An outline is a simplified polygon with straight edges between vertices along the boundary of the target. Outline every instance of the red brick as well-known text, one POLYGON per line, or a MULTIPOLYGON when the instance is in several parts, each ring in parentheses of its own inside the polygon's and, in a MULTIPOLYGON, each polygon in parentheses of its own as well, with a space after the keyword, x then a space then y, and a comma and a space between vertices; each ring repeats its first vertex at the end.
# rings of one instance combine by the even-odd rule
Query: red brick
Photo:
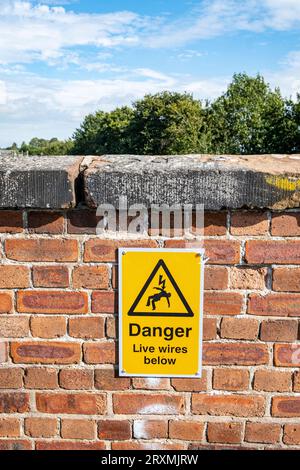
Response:
POLYGON ((105 334, 104 329, 105 319, 101 317, 86 317, 82 318, 69 318, 69 335, 76 338, 90 338, 88 339, 104 338, 105 334))
POLYGON ((109 273, 108 268, 105 264, 104 266, 78 266, 74 268, 73 275, 73 287, 76 288, 99 289, 109 289, 109 273))
POLYGON ((157 242, 151 239, 145 240, 142 239, 138 240, 115 240, 101 239, 97 238, 88 240, 85 245, 84 260, 86 262, 112 262, 117 261, 117 249, 120 247, 124 247, 157 248, 157 242))
POLYGON ((55 364, 64 364, 79 363, 81 356, 81 349, 80 344, 67 342, 56 342, 50 341, 46 342, 34 341, 28 341, 24 342, 11 342, 11 354, 12 358, 15 363, 32 363, 55 364))
POLYGON ((300 397, 292 396, 277 396, 272 398, 272 405, 271 412, 272 416, 281 417, 300 417, 300 397))
POLYGON ((267 270, 266 268, 255 268, 239 267, 235 267, 230 269, 230 284, 231 288, 236 289, 240 289, 263 290, 266 284, 267 270))
POLYGON ((299 445, 300 443, 300 424, 296 423, 292 424, 285 424, 284 427, 283 441, 285 444, 292 445, 299 445))
POLYGON ((95 421, 83 419, 62 419, 61 424, 61 435, 63 439, 84 439, 91 440, 95 438, 96 430, 96 425, 95 421))
POLYGON ((111 341, 104 341, 106 342, 96 343, 95 342, 89 343, 85 343, 83 347, 84 361, 89 364, 113 364, 115 361, 116 353, 116 349, 115 342, 111 341))
POLYGON ((232 235, 239 236, 248 236, 246 235, 254 236, 265 235, 268 233, 269 225, 267 213, 263 212, 251 212, 247 211, 243 212, 242 211, 238 212, 233 212, 231 216, 231 226, 230 231, 232 235))
MULTIPOLYGON (((227 230, 226 223, 227 217, 227 213, 225 212, 205 212, 204 215, 204 235, 207 236, 219 236, 226 235, 227 230)), ((193 221, 193 225, 195 228, 195 217, 193 221)))
POLYGON ((17 311, 23 313, 32 313, 55 314, 61 313, 66 314, 75 314, 86 313, 88 310, 88 299, 87 294, 83 292, 55 291, 34 290, 32 291, 19 291, 17 295, 17 311))
POLYGON ((72 210, 74 211, 69 211, 67 215, 68 219, 68 233, 73 234, 96 234, 96 228, 98 223, 101 219, 101 217, 96 215, 96 210, 72 210))
POLYGON ((206 391, 207 389, 207 371, 203 370, 202 373, 202 377, 200 378, 175 378, 171 380, 171 383, 175 390, 178 391, 196 392, 197 391, 206 391))
POLYGON ((220 334, 221 338, 234 339, 240 339, 253 340, 257 339, 259 328, 259 323, 257 320, 250 318, 223 318, 221 324, 221 332, 220 334))
POLYGON ((7 257, 18 261, 38 261, 75 262, 78 258, 78 244, 77 240, 63 239, 53 239, 49 238, 43 239, 34 239, 9 239, 5 240, 5 249, 7 257))
POLYGON ((9 368, 0 368, 0 389, 13 389, 22 388, 22 369, 10 366, 9 368))
POLYGON ((32 336, 36 337, 45 338, 54 338, 64 336, 66 333, 66 319, 63 317, 57 317, 53 316, 49 317, 45 317, 33 316, 30 320, 30 325, 32 336))
POLYGON ((109 391, 114 390, 118 391, 119 390, 126 390, 130 388, 130 379, 123 377, 118 377, 118 373, 112 368, 105 368, 101 369, 95 369, 95 388, 101 390, 105 390, 109 391))
POLYGON ((67 266, 33 266, 32 270, 33 274, 33 285, 36 287, 51 287, 55 288, 62 287, 69 287, 69 272, 67 266))
POLYGON ((118 440, 126 440, 131 438, 131 426, 129 421, 125 420, 102 420, 104 421, 99 421, 98 426, 98 437, 101 439, 117 441, 118 440))
POLYGON ((300 292, 300 268, 295 268, 289 267, 287 268, 283 267, 273 268, 273 285, 272 287, 274 291, 300 292))
POLYGON ((169 424, 169 435, 170 439, 175 439, 192 441, 197 440, 202 440, 204 428, 204 423, 201 423, 193 421, 184 421, 178 420, 180 421, 171 420, 169 424))
POLYGON ((204 297, 204 313, 210 315, 237 315, 241 313, 243 302, 243 297, 240 293, 222 292, 205 292, 204 297))
POLYGON ((0 437, 20 437, 20 422, 18 419, 14 418, 0 418, 0 437))
POLYGON ((248 313, 251 314, 265 316, 300 316, 300 294, 287 294, 280 293, 276 294, 270 294, 263 296, 256 294, 250 294, 248 305, 248 313))
POLYGON ((258 391, 275 392, 285 392, 290 390, 291 386, 291 372, 280 371, 269 369, 260 369, 255 371, 253 388, 258 391))
POLYGON ((216 339, 217 335, 217 319, 215 318, 204 318, 203 321, 203 340, 206 341, 214 339, 216 339))
POLYGON ((54 389, 58 388, 58 372, 56 369, 48 367, 32 367, 25 369, 24 382, 26 388, 31 389, 54 389))
MULTIPOLYGON (((209 259, 209 264, 235 264, 239 263, 240 259, 240 242, 233 240, 227 240, 221 239, 217 240, 213 239, 208 239, 204 241, 205 254, 209 259)), ((165 246, 167 248, 203 248, 202 241, 167 240, 166 239, 165 246)))
POLYGON ((269 360, 269 357, 267 345, 256 343, 232 342, 233 343, 225 342, 227 343, 221 342, 217 343, 205 343, 203 346, 203 364, 220 365, 252 365, 267 364, 269 360))
POLYGON ((237 416, 241 417, 256 416, 263 416, 265 411, 265 398, 258 395, 240 395, 236 394, 232 395, 219 395, 197 394, 192 394, 192 411, 194 414, 207 415, 205 414, 220 416, 237 416))
POLYGON ((65 389, 72 390, 90 389, 93 388, 93 371, 86 369, 62 369, 59 374, 59 381, 60 387, 65 389))
POLYGON ((106 335, 108 338, 115 339, 116 337, 117 331, 117 327, 118 327, 116 319, 113 317, 107 317, 106 320, 106 335))
POLYGON ((132 384, 134 389, 147 390, 169 390, 170 388, 170 380, 167 378, 153 378, 149 377, 151 378, 133 378, 132 380, 132 384))
POLYGON ((0 342, 0 364, 7 362, 8 358, 8 343, 2 342, 0 342))
POLYGON ((106 410, 106 399, 104 394, 98 393, 46 393, 38 392, 36 395, 36 402, 37 410, 44 413, 50 413, 57 414, 61 413, 68 414, 84 414, 89 415, 100 414, 104 414, 106 410))
POLYGON ((64 219, 62 214, 58 212, 34 211, 36 212, 28 212, 28 228, 30 233, 41 233, 58 234, 62 234, 64 229, 64 219))
POLYGON ((245 430, 245 441, 249 442, 258 443, 265 443, 274 444, 278 443, 280 438, 281 426, 280 424, 271 423, 267 423, 247 422, 245 430))
POLYGON ((0 451, 21 450, 32 450, 33 442, 29 440, 19 439, 1 439, 0 442, 0 451))
POLYGON ((133 451, 142 450, 151 450, 155 451, 160 450, 182 450, 186 449, 186 445, 184 443, 180 444, 178 443, 160 442, 154 441, 156 442, 147 441, 143 442, 129 441, 122 441, 120 442, 112 442, 112 450, 135 450, 133 451))
POLYGON ((0 314, 3 313, 11 313, 13 309, 13 300, 12 293, 6 292, 0 292, 0 314))
POLYGON ((115 393, 113 396, 113 407, 115 414, 172 414, 170 415, 184 413, 185 406, 184 401, 184 397, 170 394, 163 394, 151 393, 147 394, 141 393, 134 395, 131 393, 115 393))
POLYGON ((281 213, 279 214, 272 214, 272 218, 271 231, 272 236, 278 236, 287 237, 296 236, 300 236, 300 213, 281 213))
POLYGON ((249 386, 249 371, 244 369, 231 369, 225 368, 227 369, 215 369, 213 373, 213 388, 219 390, 239 391, 240 390, 248 390, 249 386))
POLYGON ((18 233, 23 232, 23 218, 22 211, 17 211, 1 210, 0 215, 0 233, 18 233))
POLYGON ((248 263, 259 264, 300 264, 300 241, 292 240, 251 240, 246 242, 246 246, 245 257, 248 263))
POLYGON ((168 425, 167 421, 163 420, 150 420, 134 420, 133 430, 134 438, 137 439, 151 439, 168 438, 168 425))
POLYGON ((24 422, 24 426, 25 434, 31 437, 49 438, 57 435, 57 420, 53 418, 25 418, 24 422))
POLYGON ((262 321, 261 325, 260 338, 263 341, 274 342, 279 341, 283 341, 292 342, 297 340, 298 336, 298 320, 270 320, 268 321, 262 321))
POLYGON ((204 284, 204 288, 207 290, 218 290, 227 289, 228 285, 228 270, 226 267, 212 266, 207 266, 205 269, 204 284))
POLYGON ((294 374, 294 378, 293 391, 296 392, 300 392, 300 372, 298 371, 297 370, 294 374))
POLYGON ((92 313, 116 313, 117 311, 117 297, 115 292, 113 291, 94 291, 92 294, 92 313))
POLYGON ((76 450, 74 451, 83 450, 102 450, 106 448, 104 442, 98 441, 93 442, 77 441, 56 441, 53 440, 49 441, 38 441, 36 444, 36 450, 76 450))
POLYGON ((223 443, 233 444, 242 442, 242 424, 240 423, 229 422, 225 423, 209 422, 207 428, 207 438, 208 442, 223 443))
POLYGON ((24 288, 29 287, 29 272, 30 272, 28 268, 24 266, 12 265, 0 265, 0 288, 24 288))
POLYGON ((275 344, 274 349, 274 362, 276 366, 289 367, 300 367, 300 344, 275 344))
POLYGON ((0 316, 0 337, 6 338, 11 337, 17 338, 20 337, 24 337, 28 336, 29 332, 29 321, 28 317, 24 316, 16 316, 11 315, 7 316, 0 316))
POLYGON ((22 413, 30 411, 29 397, 29 393, 17 392, 0 392, 0 413, 22 413))

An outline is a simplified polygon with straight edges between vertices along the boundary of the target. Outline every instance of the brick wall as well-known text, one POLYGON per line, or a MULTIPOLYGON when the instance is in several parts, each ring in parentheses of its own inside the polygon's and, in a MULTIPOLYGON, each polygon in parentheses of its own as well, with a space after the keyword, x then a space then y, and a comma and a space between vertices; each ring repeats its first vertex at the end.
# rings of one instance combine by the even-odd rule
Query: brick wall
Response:
POLYGON ((116 248, 120 246, 165 247, 200 246, 201 242, 170 239, 118 240, 101 239, 95 235, 95 212, 85 209, 68 211, 0 211, 1 252, 0 285, 0 449, 128 449, 265 448, 300 448, 300 345, 298 338, 300 311, 300 211, 272 212, 241 211, 205 213, 205 245, 208 262, 205 271, 204 369, 202 379, 170 379, 118 378, 116 365, 116 297, 117 289, 116 248), (140 414, 146 403, 150 414, 140 414))

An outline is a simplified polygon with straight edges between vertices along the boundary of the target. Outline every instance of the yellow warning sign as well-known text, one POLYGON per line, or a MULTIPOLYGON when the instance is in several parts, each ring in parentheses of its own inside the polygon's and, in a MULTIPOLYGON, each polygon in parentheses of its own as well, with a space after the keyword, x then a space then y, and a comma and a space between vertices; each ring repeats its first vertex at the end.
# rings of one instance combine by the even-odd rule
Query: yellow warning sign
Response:
POLYGON ((119 353, 120 375, 125 376, 138 376, 197 377, 201 376, 202 326, 203 282, 203 250, 185 249, 155 249, 119 248, 119 353))

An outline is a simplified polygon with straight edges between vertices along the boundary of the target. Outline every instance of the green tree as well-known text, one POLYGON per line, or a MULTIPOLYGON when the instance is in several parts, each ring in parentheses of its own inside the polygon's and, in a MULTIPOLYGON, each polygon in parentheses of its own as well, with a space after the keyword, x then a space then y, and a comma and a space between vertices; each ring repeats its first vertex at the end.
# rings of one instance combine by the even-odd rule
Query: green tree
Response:
POLYGON ((20 152, 27 153, 30 155, 67 155, 71 153, 73 148, 73 141, 70 139, 63 141, 58 140, 57 138, 53 138, 49 140, 45 139, 41 139, 36 137, 32 139, 28 144, 23 142, 20 148, 20 152))

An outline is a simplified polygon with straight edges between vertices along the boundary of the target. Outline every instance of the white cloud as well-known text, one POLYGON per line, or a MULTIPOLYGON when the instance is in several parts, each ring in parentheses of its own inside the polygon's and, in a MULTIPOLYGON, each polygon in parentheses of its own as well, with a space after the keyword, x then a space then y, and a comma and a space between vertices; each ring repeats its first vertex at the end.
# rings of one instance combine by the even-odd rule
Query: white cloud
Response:
POLYGON ((4 81, 0 81, 0 105, 5 105, 7 100, 6 88, 5 83, 4 81))

